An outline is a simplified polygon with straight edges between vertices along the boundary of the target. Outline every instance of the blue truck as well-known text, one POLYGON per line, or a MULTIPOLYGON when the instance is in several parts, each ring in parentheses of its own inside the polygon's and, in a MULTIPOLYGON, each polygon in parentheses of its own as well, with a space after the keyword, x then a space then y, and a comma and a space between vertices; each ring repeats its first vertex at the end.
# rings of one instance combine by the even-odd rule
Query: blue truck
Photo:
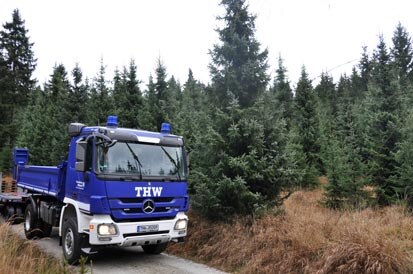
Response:
POLYGON ((70 138, 67 158, 57 166, 39 166, 29 165, 29 151, 25 148, 15 148, 13 155, 14 166, 13 177, 19 189, 19 194, 13 196, 6 211, 25 212, 23 217, 25 236, 30 239, 50 236, 52 227, 59 227, 59 235, 65 259, 71 264, 76 264, 81 256, 96 253, 100 248, 111 245, 124 246, 141 246, 146 253, 158 254, 165 250, 169 242, 183 242, 187 233, 189 200, 187 190, 188 158, 182 137, 171 134, 171 125, 163 122, 160 132, 154 132, 118 127, 117 116, 109 116, 106 126, 89 126, 79 123, 69 124, 68 134, 70 138))

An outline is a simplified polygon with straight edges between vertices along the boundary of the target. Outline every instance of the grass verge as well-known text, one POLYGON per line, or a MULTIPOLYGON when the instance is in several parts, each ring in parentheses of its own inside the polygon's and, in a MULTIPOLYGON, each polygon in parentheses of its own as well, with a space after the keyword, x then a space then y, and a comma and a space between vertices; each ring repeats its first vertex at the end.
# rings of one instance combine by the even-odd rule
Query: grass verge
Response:
POLYGON ((40 250, 33 242, 19 238, 16 234, 14 234, 8 224, 5 223, 0 225, 0 273, 5 274, 16 274, 20 273, 24 274, 39 273, 45 274, 66 273, 75 273, 72 268, 62 262, 60 262, 54 258, 40 250))
POLYGON ((267 215, 252 222, 246 218, 240 218, 228 223, 212 223, 190 212, 190 220, 189 235, 185 244, 179 245, 171 245, 166 252, 194 260, 229 272, 250 273, 387 273, 413 273, 413 218, 407 214, 402 207, 394 206, 378 210, 368 209, 357 211, 335 211, 327 209, 319 205, 322 194, 321 189, 312 191, 298 191, 285 201, 285 214, 273 215, 267 215))

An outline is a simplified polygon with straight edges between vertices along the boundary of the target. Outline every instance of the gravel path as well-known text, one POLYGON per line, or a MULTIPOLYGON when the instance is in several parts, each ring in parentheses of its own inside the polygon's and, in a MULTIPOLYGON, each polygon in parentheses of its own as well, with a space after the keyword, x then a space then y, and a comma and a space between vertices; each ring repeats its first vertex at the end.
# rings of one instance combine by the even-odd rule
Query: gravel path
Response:
MULTIPOLYGON (((213 268, 174 256, 163 253, 159 255, 146 255, 140 247, 119 248, 121 247, 111 247, 103 250, 91 257, 93 274, 100 274, 111 273, 122 274, 143 273, 147 274, 154 273, 190 273, 205 274, 224 273, 213 268)), ((34 241, 41 249, 59 259, 63 259, 62 249, 59 245, 58 229, 54 227, 51 237, 34 241)), ((13 229, 20 237, 25 238, 22 224, 12 226, 13 229)))

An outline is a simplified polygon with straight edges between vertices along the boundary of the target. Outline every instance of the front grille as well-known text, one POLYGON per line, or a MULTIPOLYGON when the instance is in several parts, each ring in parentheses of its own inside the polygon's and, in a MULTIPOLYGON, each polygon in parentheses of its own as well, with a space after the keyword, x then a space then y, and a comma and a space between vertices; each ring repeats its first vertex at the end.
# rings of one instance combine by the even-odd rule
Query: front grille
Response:
POLYGON ((169 233, 169 230, 166 230, 162 231, 153 232, 137 233, 131 233, 123 234, 123 237, 127 237, 140 236, 152 235, 167 234, 169 233))
POLYGON ((144 200, 150 199, 157 203, 163 202, 164 203, 168 203, 172 202, 174 198, 172 197, 157 197, 153 198, 120 198, 119 200, 123 203, 143 203, 144 200))
MULTIPOLYGON (((124 209, 122 210, 126 213, 143 213, 143 212, 142 208, 131 208, 129 209, 124 209)), ((167 212, 173 208, 169 207, 156 207, 154 211, 155 212, 167 212)))
POLYGON ((136 222, 155 221, 159 221, 172 220, 176 217, 174 216, 169 216, 165 217, 159 217, 155 218, 151 217, 147 218, 129 218, 123 219, 112 217, 113 218, 115 222, 120 223, 132 222, 136 222))
POLYGON ((131 220, 131 219, 135 220, 139 219, 139 220, 150 217, 153 218, 163 218, 165 217, 173 219, 179 211, 185 205, 185 197, 152 197, 144 198, 138 197, 134 198, 130 197, 120 197, 118 198, 113 198, 109 199, 109 204, 111 211, 112 218, 119 220, 131 220), (147 199, 151 199, 154 203, 154 211, 149 214, 143 212, 143 204, 147 199))

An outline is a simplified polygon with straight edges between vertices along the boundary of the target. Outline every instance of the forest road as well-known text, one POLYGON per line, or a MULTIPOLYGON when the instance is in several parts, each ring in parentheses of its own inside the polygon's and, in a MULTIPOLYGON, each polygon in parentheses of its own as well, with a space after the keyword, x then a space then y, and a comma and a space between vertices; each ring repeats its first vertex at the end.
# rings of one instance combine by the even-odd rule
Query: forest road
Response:
MULTIPOLYGON (((123 274, 142 273, 146 274, 159 273, 183 273, 188 274, 190 273, 205 274, 225 273, 201 264, 163 253, 159 255, 146 255, 140 247, 130 247, 126 248, 116 247, 110 247, 102 250, 91 257, 92 267, 88 262, 87 267, 92 270, 92 274, 123 274)), ((51 237, 32 241, 41 249, 59 260, 63 260, 62 248, 59 244, 58 229, 53 227, 51 237)), ((20 237, 25 239, 23 224, 11 226, 13 231, 17 233, 20 237)))

